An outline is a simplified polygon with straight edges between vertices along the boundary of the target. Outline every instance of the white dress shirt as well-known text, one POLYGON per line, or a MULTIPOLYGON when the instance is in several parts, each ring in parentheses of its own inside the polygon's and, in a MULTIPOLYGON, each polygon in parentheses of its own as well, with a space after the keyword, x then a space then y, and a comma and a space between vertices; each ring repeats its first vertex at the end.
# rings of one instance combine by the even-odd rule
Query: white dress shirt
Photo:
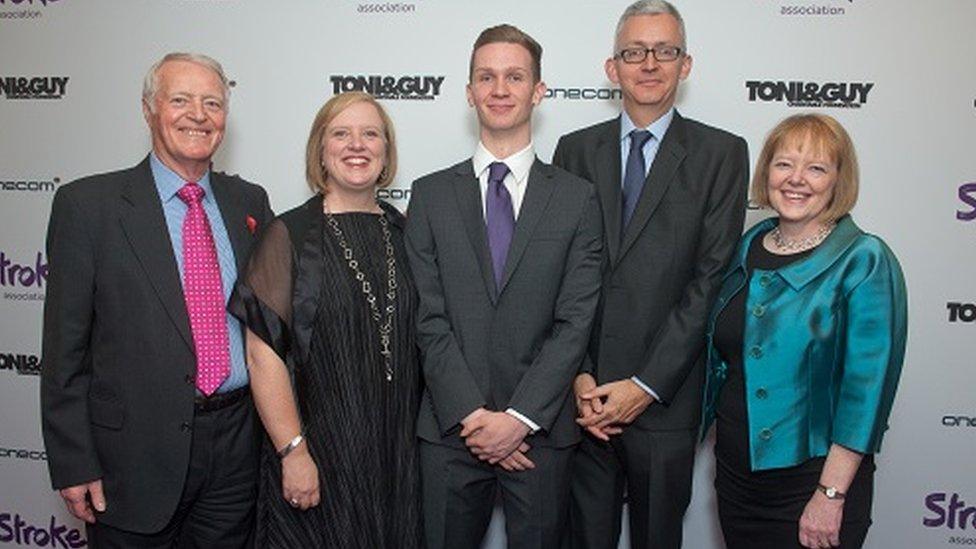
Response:
MULTIPOLYGON (((515 217, 517 221, 525 192, 527 187, 529 172, 536 158, 532 142, 523 149, 503 159, 496 158, 480 141, 472 158, 475 175, 479 181, 482 200, 482 214, 486 217, 486 199, 488 187, 489 167, 492 162, 504 162, 510 171, 505 177, 503 183, 511 196, 515 217)), ((511 407, 505 411, 523 422, 534 433, 540 430, 540 426, 529 418, 511 407)))

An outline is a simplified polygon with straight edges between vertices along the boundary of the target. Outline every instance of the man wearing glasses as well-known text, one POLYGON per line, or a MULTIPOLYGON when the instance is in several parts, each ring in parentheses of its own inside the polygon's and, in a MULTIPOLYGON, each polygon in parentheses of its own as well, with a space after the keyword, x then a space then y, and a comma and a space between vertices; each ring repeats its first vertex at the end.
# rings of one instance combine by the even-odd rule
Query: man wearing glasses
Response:
POLYGON ((699 421, 704 368, 702 355, 706 320, 726 264, 743 227, 748 173, 747 145, 742 138, 681 116, 674 107, 678 84, 688 76, 692 67, 682 18, 676 8, 664 0, 641 0, 627 7, 617 24, 613 56, 604 64, 608 78, 621 86, 624 110, 618 118, 561 137, 552 163, 593 182, 601 202, 606 237, 603 266, 603 291, 586 360, 574 384, 580 424, 587 432, 574 459, 571 518, 573 547, 616 548, 621 528, 621 510, 626 492, 632 548, 680 548, 683 516, 690 500, 695 443, 699 421))

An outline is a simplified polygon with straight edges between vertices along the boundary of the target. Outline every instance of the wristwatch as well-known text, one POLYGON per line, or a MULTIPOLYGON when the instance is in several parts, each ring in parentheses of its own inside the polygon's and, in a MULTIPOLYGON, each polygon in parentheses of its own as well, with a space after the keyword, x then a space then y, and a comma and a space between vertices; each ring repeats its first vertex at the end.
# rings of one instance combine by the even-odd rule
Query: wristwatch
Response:
POLYGON ((833 486, 828 487, 818 483, 817 489, 825 495, 828 499, 833 500, 845 500, 846 495, 833 486))

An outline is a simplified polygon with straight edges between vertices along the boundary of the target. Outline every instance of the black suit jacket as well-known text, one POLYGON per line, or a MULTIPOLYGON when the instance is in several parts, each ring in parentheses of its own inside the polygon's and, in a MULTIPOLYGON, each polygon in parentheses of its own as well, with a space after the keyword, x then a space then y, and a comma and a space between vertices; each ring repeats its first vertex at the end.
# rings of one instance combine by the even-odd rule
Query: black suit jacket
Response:
POLYGON ((420 297, 418 332, 427 387, 418 420, 418 435, 426 441, 464 447, 457 431, 460 421, 481 405, 499 412, 511 407, 540 425, 542 432, 532 437, 534 444, 558 447, 571 445, 580 439, 574 423, 575 405, 567 395, 585 352, 599 291, 602 226, 596 194, 588 183, 559 169, 536 160, 531 169, 509 252, 500 291, 496 291, 487 239, 480 187, 470 160, 417 180, 413 185, 406 231, 407 250, 420 297))
MULTIPOLYGON (((179 502, 188 465, 194 407, 196 365, 191 332, 176 261, 148 158, 133 168, 81 179, 59 189, 54 198, 47 238, 49 273, 44 316, 41 385, 42 426, 53 487, 62 488, 102 478, 108 509, 97 518, 112 526, 135 532, 152 533, 166 526, 179 502)), ((212 189, 233 247, 239 273, 243 269, 255 236, 248 226, 248 215, 262 227, 272 216, 265 190, 237 177, 211 173, 212 189)))
POLYGON ((553 163, 594 183, 603 211, 606 239, 603 261, 603 289, 585 368, 593 370, 599 383, 636 376, 658 393, 663 405, 651 405, 635 422, 646 429, 693 429, 699 422, 704 369, 702 356, 706 321, 726 265, 743 228, 748 175, 748 148, 742 138, 685 118, 676 112, 656 155, 629 226, 621 236, 620 117, 562 136, 556 148, 553 163))

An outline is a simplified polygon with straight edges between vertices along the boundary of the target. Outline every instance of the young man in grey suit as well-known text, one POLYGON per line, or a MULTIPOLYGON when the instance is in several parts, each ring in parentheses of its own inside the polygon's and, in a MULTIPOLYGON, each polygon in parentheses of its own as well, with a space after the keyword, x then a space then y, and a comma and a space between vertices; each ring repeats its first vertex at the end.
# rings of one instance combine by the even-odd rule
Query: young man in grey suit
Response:
POLYGON ((570 457, 580 437, 574 421, 577 409, 568 394, 584 354, 599 293, 602 229, 597 200, 591 184, 535 159, 531 135, 531 113, 546 91, 540 75, 541 47, 530 36, 507 24, 482 31, 472 50, 467 99, 478 115, 480 141, 472 158, 417 180, 413 187, 406 232, 407 249, 420 297, 418 329, 427 389, 419 418, 426 540, 430 549, 478 548, 488 526, 497 490, 501 491, 510 548, 557 547, 568 509, 570 457))
POLYGON ((143 113, 152 134, 152 153, 133 168, 81 179, 59 189, 54 199, 48 232, 49 281, 44 314, 41 391, 42 425, 52 482, 73 515, 87 522, 88 542, 93 547, 244 547, 253 528, 258 432, 249 393, 241 324, 226 312, 226 303, 239 270, 245 265, 257 232, 272 216, 265 190, 238 178, 211 171, 211 159, 223 137, 229 98, 228 81, 216 60, 197 54, 169 54, 149 70, 143 90, 143 113))
POLYGON ((642 0, 628 7, 619 20, 612 57, 605 62, 607 77, 621 86, 624 110, 618 118, 565 135, 559 142, 552 162, 592 182, 601 200, 606 236, 602 295, 584 368, 573 387, 586 435, 574 460, 571 513, 574 548, 616 548, 621 528, 621 509, 626 489, 632 548, 673 548, 681 546, 683 516, 690 500, 694 453, 701 406, 705 323, 725 267, 743 227, 748 169, 747 144, 739 137, 683 117, 673 108, 679 83, 689 75, 692 65, 681 15, 664 0, 642 0))

